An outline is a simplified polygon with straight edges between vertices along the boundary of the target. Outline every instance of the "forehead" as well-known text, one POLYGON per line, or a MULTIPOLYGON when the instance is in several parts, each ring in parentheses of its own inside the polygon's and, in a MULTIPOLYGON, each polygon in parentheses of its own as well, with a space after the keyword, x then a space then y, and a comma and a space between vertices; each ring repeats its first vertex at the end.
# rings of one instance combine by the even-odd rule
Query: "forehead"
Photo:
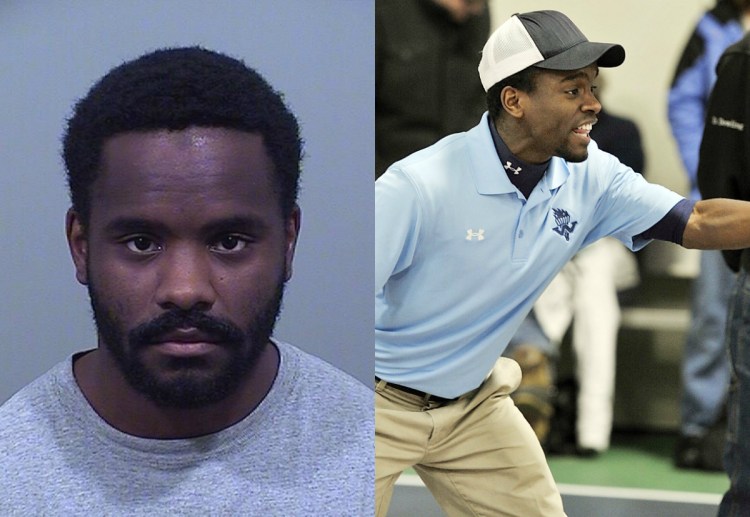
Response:
POLYGON ((584 68, 576 70, 563 71, 557 70, 542 70, 540 77, 550 83, 559 83, 574 82, 580 80, 585 80, 592 81, 599 75, 599 68, 595 63, 584 68))
POLYGON ((153 206, 185 204, 195 210, 206 209, 219 204, 258 206, 262 207, 270 203, 278 206, 280 201, 274 185, 273 166, 267 154, 261 135, 231 129, 193 127, 178 131, 163 130, 142 132, 132 132, 116 135, 104 143, 99 175, 92 187, 92 214, 98 209, 133 208, 138 207, 143 210, 153 206))

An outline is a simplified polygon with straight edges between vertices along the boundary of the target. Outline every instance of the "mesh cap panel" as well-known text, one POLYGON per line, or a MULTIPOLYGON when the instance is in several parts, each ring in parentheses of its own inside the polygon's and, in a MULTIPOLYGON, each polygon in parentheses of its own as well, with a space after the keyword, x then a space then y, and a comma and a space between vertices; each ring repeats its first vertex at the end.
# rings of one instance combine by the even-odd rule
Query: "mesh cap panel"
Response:
POLYGON ((526 29, 517 17, 513 16, 509 21, 499 27, 490 37, 484 47, 479 67, 479 74, 485 91, 501 80, 534 64, 543 60, 544 58, 526 29))

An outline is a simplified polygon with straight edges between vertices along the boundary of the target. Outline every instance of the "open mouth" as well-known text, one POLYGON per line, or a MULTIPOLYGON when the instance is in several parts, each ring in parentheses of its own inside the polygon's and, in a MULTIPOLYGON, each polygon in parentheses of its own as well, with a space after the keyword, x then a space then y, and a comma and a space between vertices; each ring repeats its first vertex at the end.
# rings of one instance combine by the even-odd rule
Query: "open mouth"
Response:
POLYGON ((593 127, 593 123, 586 123, 574 129, 573 132, 577 135, 582 136, 587 142, 589 139, 589 134, 593 127))

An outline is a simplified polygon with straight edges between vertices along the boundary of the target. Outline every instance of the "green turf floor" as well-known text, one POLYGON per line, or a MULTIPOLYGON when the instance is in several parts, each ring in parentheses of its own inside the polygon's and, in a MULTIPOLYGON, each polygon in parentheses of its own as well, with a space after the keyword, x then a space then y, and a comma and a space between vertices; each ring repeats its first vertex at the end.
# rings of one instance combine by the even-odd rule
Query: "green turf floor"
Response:
POLYGON ((694 492, 717 494, 723 494, 729 486, 728 477, 722 472, 718 473, 679 469, 675 468, 672 463, 672 457, 676 436, 671 434, 623 433, 619 432, 613 435, 611 449, 594 458, 584 458, 572 455, 552 455, 547 458, 557 484, 568 484, 694 492))
MULTIPOLYGON (((617 432, 613 434, 611 448, 595 458, 586 458, 573 455, 549 455, 548 461, 556 482, 562 485, 579 485, 689 492, 722 495, 730 485, 726 473, 679 469, 673 466, 672 457, 676 436, 669 433, 617 432)), ((416 473, 411 469, 407 469, 406 476, 417 478, 416 473)))

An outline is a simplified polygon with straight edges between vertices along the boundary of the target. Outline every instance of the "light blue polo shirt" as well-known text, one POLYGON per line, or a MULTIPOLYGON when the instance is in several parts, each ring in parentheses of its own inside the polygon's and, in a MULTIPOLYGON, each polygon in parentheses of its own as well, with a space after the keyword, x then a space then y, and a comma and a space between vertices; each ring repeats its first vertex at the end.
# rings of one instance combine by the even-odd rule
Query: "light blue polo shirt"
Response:
POLYGON ((605 236, 613 235, 634 251, 650 242, 632 238, 652 227, 683 197, 661 186, 648 183, 642 177, 591 142, 587 161, 573 164, 555 156, 527 201, 509 180, 495 150, 485 113, 480 123, 468 132, 451 135, 391 166, 375 183, 376 274, 375 279, 375 374, 384 380, 444 397, 455 397, 480 386, 538 296, 569 259, 584 247, 605 236))

